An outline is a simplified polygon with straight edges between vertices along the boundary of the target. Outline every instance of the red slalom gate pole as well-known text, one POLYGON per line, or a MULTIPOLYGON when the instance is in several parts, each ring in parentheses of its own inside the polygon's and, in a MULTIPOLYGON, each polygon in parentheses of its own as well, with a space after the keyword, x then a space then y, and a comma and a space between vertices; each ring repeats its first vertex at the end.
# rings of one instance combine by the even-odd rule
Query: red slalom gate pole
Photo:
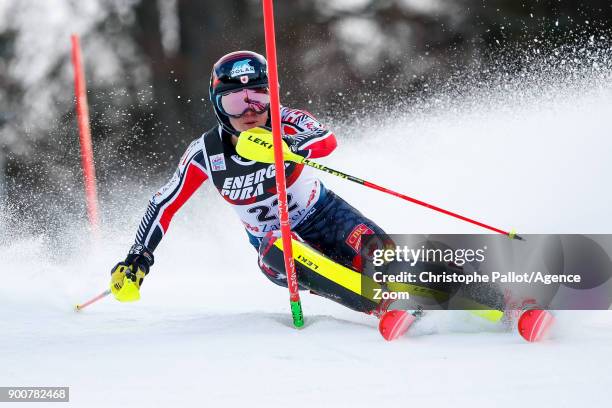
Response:
POLYGON ((86 86, 79 39, 78 35, 72 33, 71 37, 72 49, 72 61, 74 69, 74 75, 77 117, 81 151, 81 158, 84 180, 88 218, 93 231, 97 233, 99 226, 98 202, 94 162, 89 117, 89 113, 86 90, 86 86))
POLYGON ((274 21, 273 0, 263 0, 263 7, 266 49, 271 103, 270 108, 272 126, 276 179, 276 186, 279 204, 278 205, 284 257, 284 262, 290 296, 290 302, 294 326, 303 327, 304 321, 298 287, 297 275, 292 250, 291 231, 288 216, 288 207, 287 203, 285 169, 281 135, 279 86, 277 66, 274 21))

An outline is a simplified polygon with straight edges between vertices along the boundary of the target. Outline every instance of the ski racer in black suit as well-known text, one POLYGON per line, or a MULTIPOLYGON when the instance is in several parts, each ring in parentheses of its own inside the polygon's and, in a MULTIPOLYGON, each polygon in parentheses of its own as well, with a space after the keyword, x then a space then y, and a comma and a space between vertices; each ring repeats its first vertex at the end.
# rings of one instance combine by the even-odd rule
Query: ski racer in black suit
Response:
MULTIPOLYGON (((270 126, 267 63, 263 56, 249 51, 239 51, 225 55, 214 64, 210 81, 210 98, 219 123, 191 143, 178 163, 178 168, 169 182, 153 195, 137 232, 135 242, 124 261, 119 263, 112 269, 111 290, 119 301, 138 300, 141 284, 154 262, 153 252, 168 230, 173 217, 181 207, 206 180, 211 180, 219 193, 236 212, 244 225, 249 241, 259 252, 259 266, 267 278, 281 286, 287 285, 283 266, 273 259, 271 248, 279 236, 274 165, 246 160, 237 154, 235 147, 240 132, 256 127, 270 126)), ((295 238, 339 264, 359 273, 362 269, 361 242, 364 235, 384 235, 384 231, 324 185, 313 173, 313 169, 294 163, 286 163, 287 193, 290 224, 295 238)), ((283 137, 293 151, 307 158, 317 158, 327 156, 333 152, 337 143, 335 135, 306 111, 282 107, 280 112, 283 137)), ((301 289, 306 289, 356 310, 377 315, 384 311, 377 302, 367 301, 328 278, 298 268, 298 280, 301 289)))

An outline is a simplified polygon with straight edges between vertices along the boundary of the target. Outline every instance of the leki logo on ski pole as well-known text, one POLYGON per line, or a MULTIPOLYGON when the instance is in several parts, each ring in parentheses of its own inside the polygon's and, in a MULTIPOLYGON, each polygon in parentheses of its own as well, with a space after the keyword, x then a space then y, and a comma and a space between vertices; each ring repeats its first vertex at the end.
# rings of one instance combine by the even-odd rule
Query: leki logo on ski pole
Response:
POLYGON ((301 254, 300 253, 297 257, 297 259, 307 266, 310 267, 315 270, 319 268, 319 266, 312 261, 308 259, 301 254))
POLYGON ((268 149, 272 149, 273 148, 272 144, 261 139, 257 137, 253 137, 253 136, 249 134, 248 136, 248 140, 253 142, 254 143, 262 146, 268 149))

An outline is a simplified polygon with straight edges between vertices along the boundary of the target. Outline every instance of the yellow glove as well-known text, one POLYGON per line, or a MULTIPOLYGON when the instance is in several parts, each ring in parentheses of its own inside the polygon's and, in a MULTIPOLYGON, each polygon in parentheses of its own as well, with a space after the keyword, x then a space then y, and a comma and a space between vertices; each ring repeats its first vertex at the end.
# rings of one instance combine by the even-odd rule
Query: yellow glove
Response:
POLYGON ((148 274, 150 266, 154 265, 154 257, 152 252, 147 248, 140 244, 134 244, 130 249, 124 262, 118 263, 111 271, 111 276, 110 289, 116 299, 123 302, 135 301, 140 299, 140 295, 139 290, 143 282, 145 276, 148 274))
POLYGON ((126 302, 135 301, 140 299, 140 294, 139 290, 146 274, 144 270, 133 265, 128 265, 124 263, 120 263, 116 265, 111 274, 110 289, 116 299, 122 302, 126 302), (137 269, 135 273, 133 268, 137 269))

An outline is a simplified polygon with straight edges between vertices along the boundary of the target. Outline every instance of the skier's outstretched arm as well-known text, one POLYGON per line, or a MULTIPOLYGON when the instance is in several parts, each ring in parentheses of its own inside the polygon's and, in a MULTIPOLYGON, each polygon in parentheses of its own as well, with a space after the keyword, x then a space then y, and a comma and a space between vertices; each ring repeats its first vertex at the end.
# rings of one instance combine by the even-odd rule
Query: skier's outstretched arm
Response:
POLYGON ((153 252, 168 230, 171 221, 176 213, 209 176, 205 165, 202 147, 203 140, 200 138, 191 143, 182 157, 175 173, 169 182, 153 195, 149 202, 146 212, 142 219, 136 235, 135 243, 130 249, 125 260, 117 264, 111 272, 111 289, 116 298, 121 301, 130 301, 139 299, 139 288, 154 262, 153 252))
POLYGON ((313 159, 327 156, 333 152, 337 146, 336 136, 309 113, 305 111, 283 107, 281 110, 281 119, 283 131, 286 140, 293 151, 307 158, 313 159))

